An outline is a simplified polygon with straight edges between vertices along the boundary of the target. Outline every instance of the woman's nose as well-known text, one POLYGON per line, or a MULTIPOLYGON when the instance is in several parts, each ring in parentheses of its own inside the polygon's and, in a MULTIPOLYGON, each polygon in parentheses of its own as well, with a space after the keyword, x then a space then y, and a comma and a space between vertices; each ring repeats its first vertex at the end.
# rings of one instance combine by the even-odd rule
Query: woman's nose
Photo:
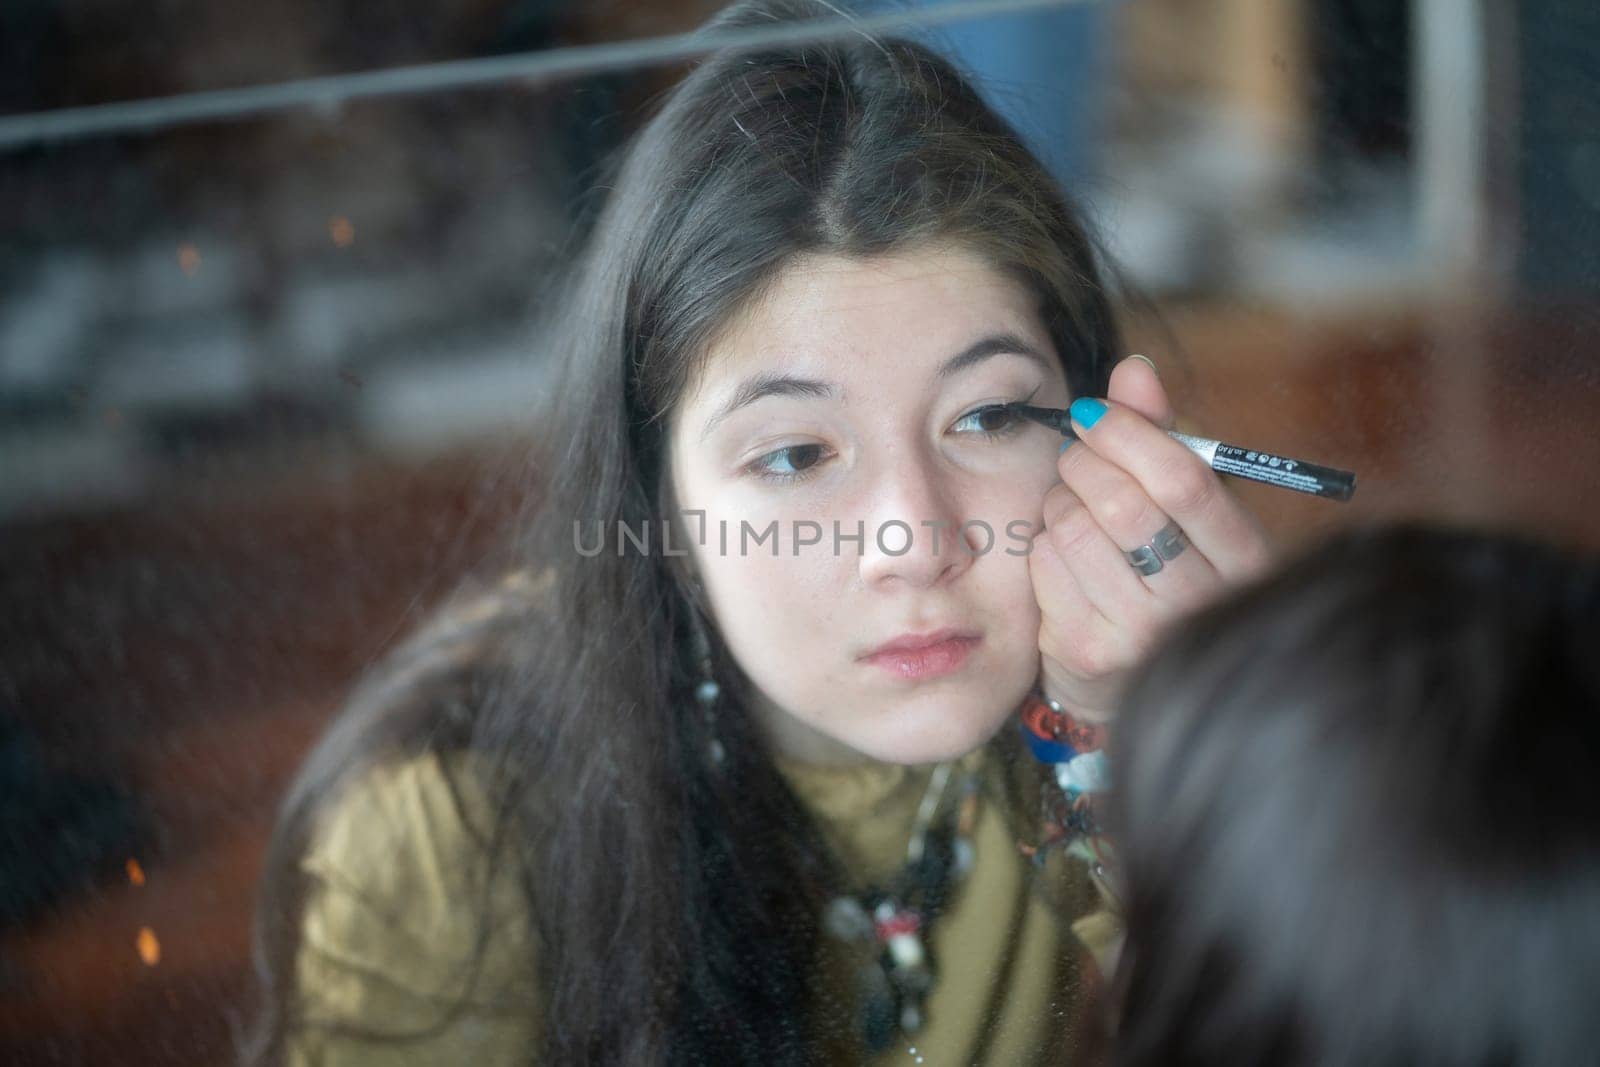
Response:
POLYGON ((867 585, 900 584, 922 588, 949 582, 969 568, 975 556, 963 526, 965 519, 954 488, 940 478, 935 461, 928 457, 896 460, 876 481, 861 525, 860 572, 867 585))

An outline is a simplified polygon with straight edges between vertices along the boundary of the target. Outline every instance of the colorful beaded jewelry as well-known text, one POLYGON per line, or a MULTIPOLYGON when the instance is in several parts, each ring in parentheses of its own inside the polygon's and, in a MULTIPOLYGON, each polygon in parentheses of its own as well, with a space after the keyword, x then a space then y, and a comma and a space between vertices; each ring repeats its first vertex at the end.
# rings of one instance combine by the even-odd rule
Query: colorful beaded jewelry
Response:
POLYGON ((1026 699, 1019 715, 1019 729, 1033 757, 1054 767, 1054 788, 1047 788, 1043 797, 1045 837, 1038 845, 1021 846, 1037 865, 1043 865, 1051 850, 1060 849, 1085 860, 1099 873, 1109 866, 1110 848, 1095 810, 1095 798, 1110 789, 1109 765, 1105 754, 1106 728, 1102 724, 1082 722, 1057 703, 1035 692, 1026 699))
POLYGON ((868 1051, 878 1053, 894 1045, 897 1034, 906 1039, 918 1033, 925 1023, 925 1002, 936 980, 936 966, 927 942, 931 928, 974 864, 973 834, 976 826, 979 786, 977 775, 962 776, 954 804, 945 803, 954 767, 943 763, 934 770, 915 819, 905 866, 883 887, 871 887, 859 894, 841 894, 831 902, 823 923, 833 937, 867 947, 871 959, 858 970, 861 1033, 868 1051))

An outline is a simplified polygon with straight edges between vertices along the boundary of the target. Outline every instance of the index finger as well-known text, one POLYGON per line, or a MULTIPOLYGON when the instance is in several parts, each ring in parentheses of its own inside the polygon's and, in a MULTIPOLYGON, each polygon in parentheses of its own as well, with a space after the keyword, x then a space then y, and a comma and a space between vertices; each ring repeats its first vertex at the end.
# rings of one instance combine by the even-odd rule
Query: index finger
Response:
POLYGON ((1265 560, 1265 540, 1257 520, 1234 498, 1204 461, 1140 413, 1114 401, 1079 398, 1070 408, 1076 433, 1097 454, 1131 474, 1158 507, 1181 526, 1195 548, 1199 549, 1225 578, 1242 578, 1254 574, 1265 560))
POLYGON ((1135 354, 1123 359, 1111 372, 1108 383, 1107 398, 1138 412, 1164 429, 1171 429, 1175 423, 1175 415, 1165 388, 1160 379, 1153 362, 1144 356, 1135 354))

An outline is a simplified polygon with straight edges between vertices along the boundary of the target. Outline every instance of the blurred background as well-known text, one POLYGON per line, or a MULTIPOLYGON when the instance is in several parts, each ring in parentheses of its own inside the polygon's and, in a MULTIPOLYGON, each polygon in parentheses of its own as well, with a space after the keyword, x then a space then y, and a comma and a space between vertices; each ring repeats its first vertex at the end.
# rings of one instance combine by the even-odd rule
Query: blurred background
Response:
MULTIPOLYGON (((719 5, 698 0, 341 0, 130 5, 100 0, 7 0, 0 8, 0 1061, 48 1064, 226 1063, 244 1010, 254 884, 276 804, 289 777, 360 671, 487 553, 528 485, 515 465, 522 413, 543 382, 542 326, 599 203, 604 163, 684 65, 606 46, 652 40, 670 47, 719 5), (564 57, 564 73, 278 107, 242 92, 200 122, 66 110, 482 57, 564 57)), ((1588 0, 931 0, 856 4, 866 16, 895 16, 964 65, 1083 205, 1140 298, 1126 309, 1131 348, 1158 361, 1191 429, 1359 472, 1360 492, 1344 505, 1246 486, 1240 490, 1287 546, 1346 523, 1406 514, 1501 524, 1600 549, 1600 183, 1600 10, 1588 0)))

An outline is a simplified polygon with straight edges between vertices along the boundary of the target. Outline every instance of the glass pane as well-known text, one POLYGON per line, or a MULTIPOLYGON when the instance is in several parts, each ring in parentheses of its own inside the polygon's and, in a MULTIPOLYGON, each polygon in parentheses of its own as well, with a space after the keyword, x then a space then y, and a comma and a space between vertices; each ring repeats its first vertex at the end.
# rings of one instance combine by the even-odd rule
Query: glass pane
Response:
MULTIPOLYGON (((558 295, 606 192, 606 162, 686 67, 678 57, 526 84, 518 79, 75 137, 0 143, 0 783, 0 1042, 27 1063, 226 1063, 249 1002, 250 920, 268 834, 289 781, 362 673, 498 546, 530 483, 519 467, 531 404, 545 387, 558 295)), ((1360 488, 1348 505, 1235 482, 1281 545, 1380 516, 1448 517, 1507 524, 1566 541, 1600 547, 1600 379, 1594 361, 1600 169, 1596 92, 1584 62, 1600 42, 1596 15, 1577 1, 1515 6, 1308 0, 1270 4, 1127 0, 1033 5, 953 20, 934 3, 860 4, 864 13, 924 12, 917 33, 963 66, 1087 214, 1124 281, 1127 347, 1156 360, 1184 427, 1258 452, 1355 470, 1360 488)), ((35 112, 678 34, 701 24, 715 3, 486 1, 463 5, 212 4, 193 11, 35 0, 0 15, 0 122, 35 112)))

